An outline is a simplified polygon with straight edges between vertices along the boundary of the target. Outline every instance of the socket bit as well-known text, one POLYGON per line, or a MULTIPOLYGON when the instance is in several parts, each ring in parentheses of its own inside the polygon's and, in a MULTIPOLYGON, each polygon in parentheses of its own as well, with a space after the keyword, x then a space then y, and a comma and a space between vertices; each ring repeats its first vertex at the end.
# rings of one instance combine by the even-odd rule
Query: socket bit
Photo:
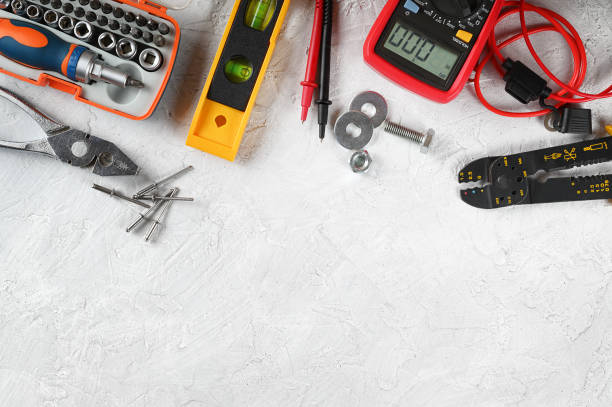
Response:
POLYGON ((158 22, 152 19, 149 19, 147 23, 147 28, 152 31, 153 31, 157 30, 158 26, 158 22))
POLYGON ((44 23, 51 27, 56 27, 58 24, 59 17, 58 13, 52 10, 47 10, 44 14, 43 19, 44 23))
POLYGON ((103 3, 101 7, 101 11, 105 14, 110 14, 113 10, 113 6, 107 3, 103 3))
POLYGON ((101 2, 98 0, 91 0, 90 5, 91 9, 96 10, 100 9, 101 7, 101 2))
POLYGON ((163 23, 160 23, 158 27, 158 31, 163 35, 165 35, 169 33, 169 26, 166 24, 162 22, 163 23))
POLYGON ((62 7, 62 11, 65 13, 72 13, 73 9, 74 11, 74 6, 70 3, 65 3, 62 7))
POLYGON ((92 11, 87 11, 85 17, 85 18, 88 22, 92 22, 96 21, 97 17, 95 13, 92 11))
POLYGON ((132 59, 136 55, 137 49, 137 45, 133 40, 126 38, 122 38, 117 42, 116 49, 116 53, 120 58, 128 60, 132 59))
POLYGON ((98 44, 100 48, 106 51, 112 51, 115 49, 116 45, 116 37, 111 33, 107 32, 103 32, 98 38, 98 44))
POLYGON ((38 2, 42 5, 46 5, 50 3, 50 0, 41 0, 38 2))
POLYGON ((153 41, 155 45, 159 47, 163 47, 165 45, 165 41, 166 42, 164 37, 160 35, 155 35, 153 41))
POLYGON ((85 14, 85 10, 81 7, 77 7, 76 9, 75 7, 74 13, 77 18, 82 18, 85 14))
POLYGON ((140 53, 139 58, 139 63, 142 68, 150 72, 156 71, 161 67, 163 60, 161 53, 157 50, 153 48, 146 48, 140 53))
POLYGON ((135 21, 138 26, 141 27, 145 26, 147 23, 147 18, 142 15, 137 15, 135 21))
POLYGON ((143 34, 141 29, 137 27, 132 27, 130 33, 133 38, 137 39, 141 38, 143 34))
POLYGON ((113 12, 113 16, 116 18, 122 18, 124 16, 125 12, 121 8, 117 7, 118 8, 115 8, 113 12))
POLYGON ((102 27, 107 25, 108 23, 108 19, 107 17, 103 15, 99 15, 97 18, 97 24, 102 27))
POLYGON ((59 17, 58 23, 58 27, 64 32, 68 33, 72 33, 72 32, 74 28, 74 20, 70 17, 66 15, 59 17))
POLYGON ((18 15, 24 15, 26 12, 27 5, 25 1, 21 0, 13 0, 11 3, 11 7, 14 13, 18 15))
POLYGON ((34 21, 39 21, 41 20, 43 16, 42 9, 40 6, 34 5, 28 5, 26 9, 26 14, 28 18, 34 21))
POLYGON ((153 34, 147 31, 144 31, 142 39, 147 43, 151 43, 153 39, 153 34))
POLYGON ((119 22, 116 20, 109 20, 108 25, 108 27, 112 30, 117 30, 119 27, 119 22))
MULTIPOLYGON (((165 214, 173 203, 172 199, 164 202, 162 207, 158 215, 150 229, 145 237, 145 241, 149 241, 154 233, 161 224, 161 220, 162 221, 165 214)), ((178 188, 173 188, 170 193, 170 197, 174 197, 178 192, 178 188)))
POLYGON ((89 4, 89 0, 78 0, 79 4, 83 6, 85 6, 89 4))
POLYGON ((53 9, 57 10, 61 8, 62 6, 62 2, 59 0, 51 0, 50 4, 53 9))
POLYGON ((93 35, 93 29, 90 23, 84 21, 80 21, 75 24, 74 29, 74 34, 76 38, 85 42, 89 42, 93 35))
POLYGON ((124 16, 124 19, 128 22, 133 22, 135 19, 135 14, 133 12, 127 11, 124 16))
POLYGON ((121 33, 126 35, 130 33, 131 29, 131 27, 127 24, 123 23, 125 24, 121 24, 120 29, 121 33))

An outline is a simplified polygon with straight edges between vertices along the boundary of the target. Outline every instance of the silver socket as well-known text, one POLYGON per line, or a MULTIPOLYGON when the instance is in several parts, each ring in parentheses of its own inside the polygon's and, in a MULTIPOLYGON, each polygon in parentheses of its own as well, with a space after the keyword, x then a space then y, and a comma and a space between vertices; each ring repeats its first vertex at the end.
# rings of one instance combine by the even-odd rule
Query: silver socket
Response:
POLYGON ((111 33, 107 32, 103 32, 98 38, 98 44, 100 48, 106 51, 111 51, 115 49, 117 41, 115 35, 111 33))
POLYGON ((26 16, 30 19, 34 21, 39 21, 43 18, 43 13, 41 7, 37 5, 28 5, 26 9, 26 16))
POLYGON ((59 17, 58 13, 52 10, 49 10, 44 13, 43 20, 45 24, 51 27, 55 27, 58 25, 59 17))
POLYGON ((90 23, 83 21, 78 21, 74 26, 74 35, 80 40, 87 42, 92 38, 93 34, 93 29, 90 23))
POLYGON ((157 50, 153 48, 147 48, 141 52, 139 56, 139 63, 142 68, 150 72, 156 71, 161 67, 163 60, 161 53, 157 50))
POLYGON ((126 38, 121 38, 116 45, 116 53, 120 58, 128 60, 132 59, 136 55, 137 49, 137 45, 133 40, 126 38))
POLYGON ((74 27, 74 20, 70 17, 66 15, 63 16, 58 19, 58 26, 63 32, 70 33, 73 31, 74 27))
POLYGON ((11 7, 14 13, 18 15, 24 15, 26 11, 27 5, 25 1, 21 0, 13 0, 11 3, 11 7))

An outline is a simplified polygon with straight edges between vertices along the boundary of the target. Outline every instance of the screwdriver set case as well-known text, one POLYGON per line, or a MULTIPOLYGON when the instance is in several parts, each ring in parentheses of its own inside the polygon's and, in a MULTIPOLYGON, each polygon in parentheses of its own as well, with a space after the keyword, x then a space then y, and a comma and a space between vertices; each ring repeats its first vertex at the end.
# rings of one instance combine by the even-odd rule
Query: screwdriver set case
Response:
MULTIPOLYGON (((48 86, 74 95, 76 100, 134 120, 141 120, 150 116, 161 98, 172 71, 180 40, 180 29, 176 21, 166 14, 166 8, 145 0, 135 2, 127 0, 0 0, 0 51, 3 41, 15 41, 7 37, 22 28, 15 25, 22 21, 49 31, 73 47, 82 46, 99 56, 101 62, 125 73, 137 82, 141 82, 144 86, 140 87, 129 86, 121 87, 99 80, 86 83, 73 80, 54 71, 37 69, 0 55, 0 72, 39 86, 48 86)), ((66 60, 61 69, 65 70, 66 60)), ((41 45, 28 44, 33 47, 41 45)))

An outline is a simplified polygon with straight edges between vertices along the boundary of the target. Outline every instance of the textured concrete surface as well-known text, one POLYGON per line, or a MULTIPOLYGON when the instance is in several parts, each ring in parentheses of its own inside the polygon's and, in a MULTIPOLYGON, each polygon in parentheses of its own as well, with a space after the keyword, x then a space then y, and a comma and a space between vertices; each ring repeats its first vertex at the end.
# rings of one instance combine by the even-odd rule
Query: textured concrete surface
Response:
MULTIPOLYGON (((108 179, 35 155, 0 150, 0 388, 1 406, 346 406, 609 407, 612 403, 612 206, 606 201, 519 207, 479 212, 459 201, 456 173, 467 161, 484 156, 566 143, 578 138, 546 132, 540 120, 500 119, 479 105, 470 84, 451 105, 436 105, 400 89, 373 73, 361 60, 361 45, 384 0, 338 0, 333 70, 333 114, 343 111, 356 93, 372 88, 388 98, 391 118, 421 131, 434 126, 438 135, 430 155, 425 156, 403 140, 377 133, 368 148, 375 160, 368 175, 354 175, 346 164, 350 154, 330 138, 320 144, 312 118, 303 126, 298 121, 299 94, 312 11, 311 0, 294 0, 237 160, 233 164, 183 146, 192 112, 231 8, 232 0, 195 0, 187 10, 173 14, 182 24, 183 40, 177 69, 153 118, 137 123, 74 102, 70 96, 0 76, 0 84, 34 100, 46 111, 69 124, 114 141, 145 168, 146 174, 137 178, 108 179), (91 190, 93 181, 129 192, 188 163, 197 169, 177 182, 183 194, 196 197, 195 204, 176 204, 169 213, 165 229, 153 245, 124 231, 139 209, 91 190)), ((607 87, 612 78, 612 7, 609 0, 538 0, 570 18, 584 38, 590 64, 585 89, 593 91, 607 87)), ((562 78, 569 77, 569 54, 559 35, 546 33, 533 40, 545 59, 562 78)), ((24 115, 0 103, 2 137, 23 140, 40 135, 24 115)), ((484 91, 500 107, 515 107, 492 72, 485 74, 484 91)), ((592 103, 598 135, 604 122, 612 122, 611 101, 592 103)), ((507 51, 512 57, 526 54, 518 44, 507 51)), ((610 164, 594 171, 612 172, 610 164)))

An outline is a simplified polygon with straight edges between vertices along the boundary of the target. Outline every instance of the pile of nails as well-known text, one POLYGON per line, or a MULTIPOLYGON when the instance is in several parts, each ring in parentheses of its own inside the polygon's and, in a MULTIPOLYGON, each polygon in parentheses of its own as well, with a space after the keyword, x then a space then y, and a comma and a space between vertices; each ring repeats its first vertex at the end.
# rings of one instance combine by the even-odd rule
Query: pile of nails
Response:
POLYGON ((153 222, 145 236, 145 241, 150 241, 153 235, 162 223, 165 215, 174 201, 194 201, 194 198, 177 196, 179 189, 176 187, 171 188, 166 194, 160 193, 159 188, 169 180, 174 179, 194 168, 191 166, 187 166, 179 171, 145 187, 130 197, 114 189, 104 187, 94 183, 92 188, 109 195, 138 205, 146 208, 133 223, 129 225, 126 229, 128 233, 136 230, 148 222, 153 222), (151 204, 146 203, 145 201, 151 201, 151 204))

